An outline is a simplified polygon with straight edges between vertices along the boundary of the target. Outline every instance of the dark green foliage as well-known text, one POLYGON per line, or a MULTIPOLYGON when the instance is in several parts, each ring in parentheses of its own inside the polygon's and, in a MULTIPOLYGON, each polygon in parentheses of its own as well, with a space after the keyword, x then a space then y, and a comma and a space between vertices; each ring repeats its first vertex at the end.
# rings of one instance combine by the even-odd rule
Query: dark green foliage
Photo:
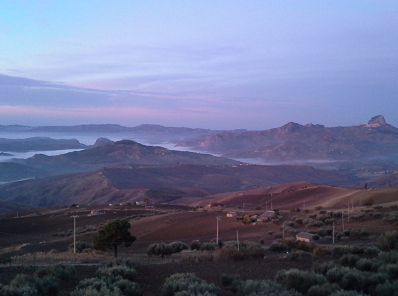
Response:
POLYGON ((227 287, 229 287, 237 283, 240 283, 241 281, 240 277, 239 276, 224 274, 221 277, 221 282, 222 286, 227 287))
POLYGON ((195 240, 191 242, 190 249, 193 250, 200 250, 201 243, 199 242, 201 241, 195 240))
POLYGON ((195 274, 191 273, 177 273, 167 278, 164 283, 162 289, 162 296, 171 296, 175 295, 179 296, 186 295, 201 295, 212 296, 219 295, 220 291, 214 284, 210 284, 196 276, 195 274))
POLYGON ((91 295, 100 296, 140 296, 144 293, 137 283, 121 278, 123 277, 117 276, 119 277, 101 278, 91 278, 80 281, 78 285, 74 291, 69 295, 74 296, 87 296, 91 295))
POLYGON ((93 248, 101 250, 112 249, 114 250, 115 257, 117 258, 117 249, 122 243, 128 248, 136 239, 136 237, 132 235, 129 231, 130 227, 130 223, 124 219, 119 219, 108 223, 99 231, 99 233, 92 238, 93 244, 93 248))
POLYGON ((364 254, 368 256, 377 256, 381 251, 378 247, 374 246, 370 246, 368 247, 364 250, 364 254))
POLYGON ((385 264, 381 265, 380 263, 378 270, 376 270, 380 273, 384 273, 388 274, 391 279, 398 279, 398 264, 385 264))
POLYGON ((47 276, 52 276, 60 280, 70 280, 74 278, 76 274, 76 270, 74 266, 58 265, 54 265, 56 266, 50 266, 38 268, 35 272, 34 275, 38 277, 39 278, 43 278, 47 276))
MULTIPOLYGON (((76 253, 81 253, 83 249, 87 249, 92 247, 92 245, 90 243, 82 241, 76 241, 76 253)), ((74 243, 70 243, 68 247, 70 250, 74 250, 74 243)))
POLYGON ((326 275, 328 271, 338 266, 337 263, 330 261, 329 262, 319 263, 314 263, 312 267, 313 271, 321 274, 326 275))
POLYGON ((58 294, 59 288, 59 284, 58 280, 54 277, 48 276, 41 278, 35 276, 31 276, 23 274, 18 274, 10 281, 9 285, 3 287, 0 293, 5 296, 26 296, 24 295, 34 296, 38 295, 43 296, 54 296, 58 294))
POLYGON ((356 255, 352 254, 344 254, 339 260, 339 264, 341 264, 343 266, 351 267, 355 267, 355 266, 357 262, 360 258, 356 255))
POLYGON ((312 286, 325 284, 327 281, 326 277, 323 275, 296 269, 292 269, 288 270, 284 270, 278 271, 274 279, 288 290, 293 289, 301 293, 306 294, 307 292, 312 286))
POLYGON ((378 247, 382 250, 387 251, 394 250, 398 248, 398 231, 394 230, 396 231, 387 231, 378 238, 378 247))
POLYGON ((106 265, 106 267, 124 266, 126 266, 134 269, 136 267, 136 263, 133 260, 129 259, 117 259, 115 260, 109 261, 106 265))
POLYGON ((182 251, 183 250, 188 250, 189 248, 190 247, 186 244, 180 241, 176 241, 168 244, 172 248, 173 252, 174 253, 178 253, 182 251))
POLYGON ((288 245, 285 244, 277 241, 275 241, 270 245, 269 249, 270 251, 279 252, 287 252, 289 249, 288 245))
POLYGON ((299 250, 298 251, 290 253, 288 256, 288 259, 294 261, 305 261, 312 260, 312 253, 299 250))
POLYGON ((391 281, 384 282, 386 283, 379 284, 376 286, 375 291, 377 296, 398 296, 398 281, 397 280, 390 282, 391 281))
POLYGON ((149 245, 146 251, 146 253, 149 255, 162 256, 160 257, 164 258, 164 256, 168 256, 172 254, 173 254, 173 249, 170 245, 163 243, 156 243, 149 245))
POLYGON ((232 290, 236 291, 237 296, 266 296, 270 295, 287 296, 301 296, 301 294, 293 290, 288 291, 280 284, 274 281, 264 280, 247 280, 246 281, 242 281, 232 290))
POLYGON ((333 292, 333 293, 329 295, 332 296, 368 296, 364 294, 356 291, 348 290, 349 291, 345 290, 338 290, 340 291, 333 292))
POLYGON ((319 285, 315 285, 311 287, 308 289, 307 296, 326 296, 331 294, 341 289, 339 285, 338 284, 324 283, 326 284, 319 285))
POLYGON ((238 245, 236 241, 228 241, 224 243, 223 248, 218 251, 220 258, 227 259, 237 260, 252 259, 260 259, 264 257, 265 251, 261 244, 253 242, 248 241, 244 241, 239 243, 239 251, 238 249, 238 245))
POLYGON ((99 268, 95 273, 96 277, 100 278, 105 277, 117 277, 119 276, 124 279, 133 280, 136 278, 137 273, 135 269, 122 265, 118 265, 120 266, 107 267, 99 268))
MULTIPOLYGON (((116 260, 108 264, 108 267, 104 267, 97 270, 95 274, 97 278, 88 278, 80 281, 75 290, 69 295, 74 296, 124 296, 142 296, 143 292, 137 283, 131 281, 136 277, 136 273, 135 269, 122 264, 122 260, 116 260)), ((130 261, 128 265, 132 265, 130 261)))
POLYGON ((217 250, 215 249, 219 247, 218 246, 216 243, 204 242, 206 243, 202 243, 201 247, 200 245, 200 250, 203 251, 212 251, 217 250))

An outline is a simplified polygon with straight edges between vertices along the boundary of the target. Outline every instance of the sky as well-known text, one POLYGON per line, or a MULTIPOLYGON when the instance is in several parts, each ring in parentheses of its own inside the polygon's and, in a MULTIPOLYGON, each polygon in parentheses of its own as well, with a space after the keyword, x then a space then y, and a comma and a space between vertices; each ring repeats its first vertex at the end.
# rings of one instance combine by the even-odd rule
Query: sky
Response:
POLYGON ((237 129, 262 130, 280 126, 289 122, 321 124, 328 126, 347 126, 367 122, 372 116, 383 115, 389 124, 398 127, 398 0, 386 0, 290 0, 211 0, 118 0, 72 1, 50 0, 0 0, 0 124, 49 125, 67 125, 113 123, 128 126, 151 124, 219 129, 237 129))

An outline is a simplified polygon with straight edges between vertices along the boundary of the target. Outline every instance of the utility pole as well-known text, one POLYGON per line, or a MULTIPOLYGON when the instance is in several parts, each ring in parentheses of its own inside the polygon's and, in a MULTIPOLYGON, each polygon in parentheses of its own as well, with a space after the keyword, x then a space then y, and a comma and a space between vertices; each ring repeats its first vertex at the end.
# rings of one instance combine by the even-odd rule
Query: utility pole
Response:
POLYGON ((239 242, 238 229, 237 231, 237 246, 238 252, 240 249, 239 242))
POLYGON ((343 232, 345 230, 344 227, 344 212, 342 212, 342 222, 343 232))
POLYGON ((74 219, 74 253, 76 253, 76 218, 80 217, 77 215, 72 215, 74 216, 70 216, 74 219))
POLYGON ((271 210, 273 210, 273 193, 271 193, 271 210))
POLYGON ((219 220, 221 220, 220 216, 218 216, 216 217, 217 223, 217 231, 216 242, 218 246, 219 238, 219 220))

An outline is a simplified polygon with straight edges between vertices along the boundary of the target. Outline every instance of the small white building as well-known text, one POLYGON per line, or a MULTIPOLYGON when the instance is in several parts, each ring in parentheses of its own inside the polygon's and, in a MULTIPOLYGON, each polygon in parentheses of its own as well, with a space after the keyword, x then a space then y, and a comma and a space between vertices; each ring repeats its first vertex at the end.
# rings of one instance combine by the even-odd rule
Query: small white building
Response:
POLYGON ((265 212, 257 218, 257 221, 269 221, 275 216, 275 212, 273 211, 267 211, 265 212))
POLYGON ((296 235, 296 240, 301 241, 308 242, 312 242, 313 240, 313 234, 305 232, 301 232, 296 235))
POLYGON ((237 213, 235 212, 228 212, 226 216, 229 217, 236 217, 237 215, 237 213))
POLYGON ((92 210, 90 214, 88 215, 90 216, 94 216, 103 214, 105 213, 98 210, 92 210))

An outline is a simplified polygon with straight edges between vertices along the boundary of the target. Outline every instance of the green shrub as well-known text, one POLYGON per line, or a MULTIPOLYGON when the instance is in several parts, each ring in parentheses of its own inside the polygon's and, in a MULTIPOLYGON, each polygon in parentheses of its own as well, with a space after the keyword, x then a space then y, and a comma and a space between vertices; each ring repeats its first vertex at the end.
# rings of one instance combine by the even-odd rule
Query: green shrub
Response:
POLYGON ((246 280, 248 281, 243 281, 239 283, 239 284, 236 288, 236 292, 237 296, 264 296, 268 295, 289 296, 300 296, 301 294, 297 292, 293 291, 286 291, 284 287, 280 284, 274 281, 264 280, 246 280))
POLYGON ((215 243, 205 242, 206 243, 202 243, 200 249, 202 251, 213 251, 217 249, 218 247, 219 246, 215 243))
POLYGON ((327 281, 323 275, 296 269, 292 269, 288 270, 284 270, 278 271, 274 279, 278 282, 288 290, 293 289, 301 293, 306 294, 307 292, 312 286, 325 284, 327 281))
POLYGON ((201 243, 199 242, 201 241, 196 240, 195 240, 191 242, 190 247, 191 250, 200 250, 201 243))
POLYGON ((312 260, 312 253, 299 250, 300 251, 293 252, 288 255, 288 259, 294 261, 305 261, 312 260))
POLYGON ((160 256, 163 258, 165 257, 163 256, 168 256, 172 254, 173 252, 173 250, 171 246, 167 244, 163 243, 154 243, 150 245, 149 245, 146 251, 147 254, 150 255, 160 256))
POLYGON ((332 293, 341 289, 339 285, 337 284, 326 283, 321 285, 316 285, 312 286, 308 289, 307 296, 326 296, 331 294, 332 293))
POLYGON ((95 276, 99 278, 105 277, 115 277, 119 276, 123 278, 123 279, 134 280, 136 277, 137 273, 135 269, 122 265, 119 266, 99 268, 95 273, 95 276))
POLYGON ((341 264, 343 266, 351 267, 355 267, 355 266, 357 262, 360 258, 356 255, 352 254, 344 254, 339 260, 339 264, 341 264))
POLYGON ((288 245, 284 244, 285 243, 277 242, 278 241, 274 242, 269 246, 269 250, 271 251, 278 252, 287 252, 289 249, 288 245))
POLYGON ((169 243, 169 245, 172 249, 173 253, 178 253, 184 250, 188 250, 189 248, 190 247, 186 244, 180 241, 174 241, 176 242, 169 243))
POLYGON ((234 282, 239 281, 239 282, 241 281, 239 277, 239 276, 234 275, 222 274, 221 278, 221 282, 222 286, 226 287, 231 286, 232 286, 234 282))
POLYGON ((368 247, 364 250, 364 254, 368 256, 377 256, 381 251, 378 247, 374 246, 370 246, 368 247))
POLYGON ((47 276, 52 276, 59 279, 60 280, 70 280, 74 278, 76 274, 76 270, 74 266, 56 265, 54 266, 50 266, 38 268, 35 272, 34 275, 40 278, 43 278, 47 276))
POLYGON ((364 294, 356 291, 348 290, 338 290, 340 291, 333 292, 333 293, 329 295, 332 296, 368 296, 364 294))
POLYGON ((398 296, 398 281, 396 280, 391 282, 389 281, 388 281, 384 283, 378 284, 375 289, 376 295, 379 296, 398 296))
POLYGON ((162 289, 162 296, 185 295, 206 295, 210 296, 219 294, 219 290, 214 284, 210 284, 203 280, 198 277, 192 273, 177 273, 167 278, 164 283, 162 289))
MULTIPOLYGON (((85 249, 91 248, 93 246, 90 243, 82 241, 76 241, 76 253, 80 253, 85 249)), ((72 243, 68 245, 69 250, 73 251, 74 249, 74 243, 72 243)))
MULTIPOLYGON (((57 279, 52 276, 48 276, 41 278, 34 276, 27 275, 23 274, 18 274, 10 281, 9 285, 4 287, 3 290, 15 291, 21 295, 26 292, 27 293, 34 293, 34 290, 36 290, 38 295, 45 296, 54 296, 58 294, 59 288, 59 284, 57 279)), ((14 295, 13 293, 8 295, 14 295)))

